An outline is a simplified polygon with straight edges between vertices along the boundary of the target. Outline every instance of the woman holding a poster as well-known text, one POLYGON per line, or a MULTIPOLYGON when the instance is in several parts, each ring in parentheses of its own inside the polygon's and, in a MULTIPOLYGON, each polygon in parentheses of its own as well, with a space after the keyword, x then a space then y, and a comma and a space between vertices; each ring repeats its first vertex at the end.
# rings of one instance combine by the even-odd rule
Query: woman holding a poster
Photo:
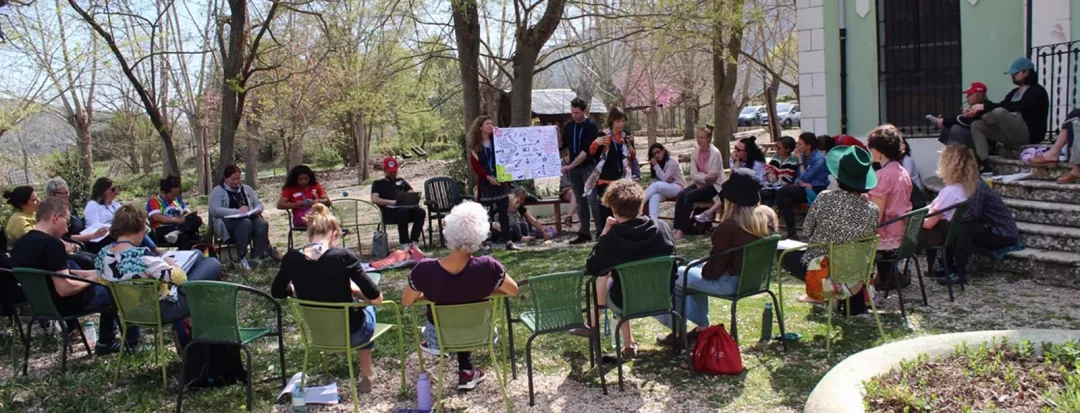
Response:
MULTIPOLYGON (((497 182, 496 175, 494 124, 489 116, 483 115, 476 118, 469 129, 466 136, 468 148, 470 152, 469 161, 471 167, 477 176, 477 198, 479 202, 490 210, 492 204, 499 217, 500 228, 510 228, 508 211, 509 201, 509 184, 497 182)), ((505 241, 507 250, 515 250, 520 249, 507 237, 505 241)))

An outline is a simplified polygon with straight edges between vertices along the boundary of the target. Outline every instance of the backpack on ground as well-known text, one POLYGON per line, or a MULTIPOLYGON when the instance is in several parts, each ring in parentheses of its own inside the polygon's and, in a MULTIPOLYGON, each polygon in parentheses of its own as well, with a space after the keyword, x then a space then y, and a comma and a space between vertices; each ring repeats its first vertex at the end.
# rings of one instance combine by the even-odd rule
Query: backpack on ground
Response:
POLYGON ((742 373, 744 370, 738 345, 722 324, 709 327, 700 333, 692 355, 692 367, 693 371, 704 373, 733 375, 742 373))

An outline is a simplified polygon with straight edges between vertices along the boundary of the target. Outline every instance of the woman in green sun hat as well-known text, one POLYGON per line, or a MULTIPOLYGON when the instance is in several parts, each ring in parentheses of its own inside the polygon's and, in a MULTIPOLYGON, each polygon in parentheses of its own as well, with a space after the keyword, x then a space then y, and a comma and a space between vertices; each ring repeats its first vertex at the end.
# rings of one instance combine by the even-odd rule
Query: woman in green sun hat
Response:
MULTIPOLYGON (((876 233, 878 221, 878 207, 865 195, 877 185, 877 177, 872 167, 872 158, 869 152, 857 146, 836 146, 827 154, 826 163, 830 174, 836 178, 839 189, 824 191, 817 198, 809 210, 804 223, 804 232, 809 243, 840 243, 872 236, 876 233)), ((828 253, 827 248, 819 247, 787 254, 782 263, 783 268, 800 280, 806 281, 808 271, 814 271, 824 267, 822 260, 828 253)), ((816 289, 820 293, 820 286, 807 286, 810 294, 799 298, 802 302, 820 302, 822 298, 812 293, 816 289)), ((851 314, 866 312, 865 300, 852 300, 851 314)), ((850 287, 851 294, 866 297, 862 291, 861 284, 850 287)))

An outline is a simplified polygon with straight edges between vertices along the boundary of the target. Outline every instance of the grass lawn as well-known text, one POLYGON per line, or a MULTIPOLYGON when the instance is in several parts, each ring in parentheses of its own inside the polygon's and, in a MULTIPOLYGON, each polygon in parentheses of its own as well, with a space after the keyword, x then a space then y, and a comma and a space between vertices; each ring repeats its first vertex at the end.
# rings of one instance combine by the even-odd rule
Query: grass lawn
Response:
MULTIPOLYGON (((802 342, 790 344, 786 352, 779 343, 758 344, 762 309, 767 296, 742 300, 738 318, 745 374, 734 376, 689 376, 685 357, 674 358, 670 351, 655 345, 655 337, 666 332, 654 319, 633 321, 634 335, 642 345, 638 360, 626 365, 626 392, 618 392, 616 371, 606 369, 609 396, 602 395, 596 373, 588 367, 587 340, 565 334, 547 335, 533 341, 537 406, 529 409, 524 359, 527 330, 515 325, 518 377, 508 387, 515 410, 613 412, 636 411, 800 411, 811 390, 828 369, 846 356, 882 343, 921 335, 970 330, 1014 328, 1080 328, 1080 300, 1074 292, 1039 286, 1025 279, 978 278, 950 304, 942 286, 927 284, 930 306, 921 306, 917 281, 906 289, 909 315, 907 324, 900 318, 895 295, 883 302, 882 317, 887 336, 879 337, 871 316, 833 317, 839 327, 830 360, 825 351, 826 314, 824 309, 795 302, 804 285, 789 277, 784 286, 784 307, 787 330, 802 334, 802 342)), ((0 411, 86 412, 107 411, 138 412, 175 410, 179 357, 170 351, 168 386, 162 385, 160 369, 155 365, 150 334, 144 335, 143 350, 119 363, 117 355, 89 358, 79 345, 65 375, 59 372, 59 349, 56 339, 36 333, 29 376, 12 379, 12 355, 0 368, 0 411)), ((377 378, 374 392, 360 395, 361 411, 387 412, 413 406, 418 369, 415 343, 411 334, 406 334, 408 393, 400 394, 400 356, 396 332, 381 337, 375 351, 377 378)), ((535 275, 582 268, 589 246, 568 246, 564 240, 553 247, 539 247, 518 252, 494 251, 493 255, 506 265, 511 276, 519 280, 535 275)), ((287 411, 288 405, 273 403, 278 390, 276 340, 268 339, 254 344, 255 411, 287 411)), ((503 408, 493 368, 488 381, 471 393, 457 393, 453 388, 455 360, 447 361, 445 400, 454 411, 497 412, 503 408)), ((193 412, 243 411, 246 407, 244 387, 234 386, 191 393, 185 398, 184 407, 193 412)), ((318 385, 336 379, 347 394, 348 369, 343 355, 314 356, 310 362, 318 385)), ((303 352, 294 321, 285 309, 287 364, 290 375, 300 367, 303 352)), ((267 290, 277 268, 266 262, 244 277, 234 268, 227 269, 233 280, 267 290)), ((383 272, 384 298, 399 301, 407 270, 383 272)), ((256 300, 242 302, 244 318, 261 323, 273 321, 272 307, 256 300)), ((708 250, 708 239, 698 236, 680 244, 680 255, 699 258, 708 250)), ((729 302, 710 300, 712 324, 729 323, 729 302)), ((4 352, 17 339, 10 327, 4 329, 0 345, 4 352)), ((341 405, 312 411, 349 411, 352 405, 347 395, 341 405)), ((377 313, 380 322, 393 322, 393 311, 385 308, 377 313)), ((513 300, 513 312, 520 313, 528 301, 520 299, 513 300)), ((490 363, 482 353, 475 358, 482 366, 490 363)), ((417 311, 408 310, 409 326, 417 311)), ((425 356, 429 369, 436 358, 425 356)))

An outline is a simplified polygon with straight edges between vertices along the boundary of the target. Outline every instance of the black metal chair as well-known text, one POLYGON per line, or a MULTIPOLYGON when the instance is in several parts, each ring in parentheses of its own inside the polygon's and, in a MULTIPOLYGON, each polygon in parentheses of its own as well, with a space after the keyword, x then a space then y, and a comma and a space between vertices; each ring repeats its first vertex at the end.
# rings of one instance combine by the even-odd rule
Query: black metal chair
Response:
POLYGON ((442 234, 444 218, 448 215, 452 208, 460 203, 464 200, 470 200, 473 198, 462 194, 457 182, 453 178, 447 177, 436 177, 424 181, 424 204, 427 210, 428 220, 428 246, 434 244, 433 230, 433 223, 437 221, 439 225, 440 246, 445 246, 445 241, 442 234))
MULTIPOLYGON (((927 251, 934 250, 942 252, 937 257, 943 267, 947 268, 949 248, 955 241, 955 237, 960 229, 969 206, 970 201, 969 199, 928 215, 926 218, 933 217, 954 210, 953 217, 949 222, 947 233, 944 243, 939 246, 928 247, 927 251)), ((952 279, 946 273, 946 282, 949 294, 950 303, 954 301, 953 284, 952 279)), ((963 268, 957 268, 958 273, 962 273, 967 270, 963 268)), ((966 291, 963 283, 959 284, 962 291, 966 291)), ((933 271, 933 263, 928 261, 931 271, 933 271)))

